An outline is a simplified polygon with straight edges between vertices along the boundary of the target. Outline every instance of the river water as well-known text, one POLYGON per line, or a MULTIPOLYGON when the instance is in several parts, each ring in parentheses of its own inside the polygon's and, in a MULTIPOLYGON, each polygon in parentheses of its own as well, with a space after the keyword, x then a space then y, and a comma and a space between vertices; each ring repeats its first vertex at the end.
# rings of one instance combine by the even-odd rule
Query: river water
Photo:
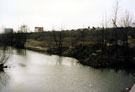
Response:
POLYGON ((117 71, 110 69, 111 70, 105 69, 94 69, 90 67, 81 65, 79 63, 78 64, 76 59, 66 57, 62 57, 54 55, 49 55, 37 52, 26 50, 13 50, 11 55, 10 56, 6 65, 11 66, 8 68, 3 70, 6 72, 0 72, 0 92, 120 92, 127 87, 131 87, 134 84, 135 80, 135 74, 133 73, 126 72, 122 70, 117 71))

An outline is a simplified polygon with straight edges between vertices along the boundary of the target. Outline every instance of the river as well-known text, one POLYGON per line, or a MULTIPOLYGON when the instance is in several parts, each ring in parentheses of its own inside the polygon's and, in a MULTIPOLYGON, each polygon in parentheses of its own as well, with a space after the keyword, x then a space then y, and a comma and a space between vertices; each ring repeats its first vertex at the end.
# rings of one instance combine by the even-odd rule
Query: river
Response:
POLYGON ((6 64, 10 67, 6 69, 4 69, 4 72, 0 72, 0 92, 120 92, 127 87, 131 87, 134 84, 135 80, 135 74, 133 73, 129 73, 122 70, 117 71, 112 69, 108 70, 109 69, 96 69, 86 66, 80 65, 77 61, 76 59, 66 57, 62 57, 54 55, 49 55, 41 53, 28 50, 13 50, 6 64))

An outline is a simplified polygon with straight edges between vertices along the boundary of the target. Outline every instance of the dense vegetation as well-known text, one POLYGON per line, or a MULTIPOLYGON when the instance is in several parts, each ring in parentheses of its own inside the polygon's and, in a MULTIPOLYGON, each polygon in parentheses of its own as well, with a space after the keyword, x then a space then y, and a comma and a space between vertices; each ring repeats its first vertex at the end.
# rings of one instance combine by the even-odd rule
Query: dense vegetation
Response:
POLYGON ((8 46, 13 46, 19 48, 24 48, 24 45, 26 41, 26 34, 24 33, 8 33, 4 34, 0 34, 0 45, 5 47, 8 46))
POLYGON ((122 27, 118 28, 106 28, 108 29, 100 28, 94 28, 90 30, 86 29, 70 30, 61 31, 57 31, 38 33, 31 33, 27 34, 27 38, 33 40, 37 40, 41 42, 41 47, 45 47, 48 48, 48 53, 54 54, 67 56, 76 58, 83 64, 92 66, 98 68, 104 67, 111 68, 118 67, 116 68, 130 67, 134 65, 135 65, 134 56, 135 58, 135 47, 134 43, 135 33, 135 28, 129 27, 125 28, 122 27), (115 33, 116 30, 116 35, 115 33))
POLYGON ((125 27, 127 28, 120 27, 116 27, 118 28, 98 28, 86 29, 88 28, 82 29, 73 30, 51 31, 35 33, 21 33, 5 34, 1 34, 1 44, 18 47, 23 48, 27 48, 28 46, 32 47, 36 47, 47 48, 47 52, 51 54, 61 55, 66 56, 73 57, 79 60, 81 64, 89 65, 96 68, 116 68, 131 67, 135 65, 135 40, 135 28, 131 27, 125 27))

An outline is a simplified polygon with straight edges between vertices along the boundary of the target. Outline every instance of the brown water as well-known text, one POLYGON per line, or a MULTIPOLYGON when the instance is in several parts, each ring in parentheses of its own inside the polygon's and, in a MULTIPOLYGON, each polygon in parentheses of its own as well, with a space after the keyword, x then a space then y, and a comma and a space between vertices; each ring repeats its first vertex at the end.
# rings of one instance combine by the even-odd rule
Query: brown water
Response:
POLYGON ((84 66, 79 64, 76 59, 65 57, 61 57, 53 55, 49 56, 49 55, 36 52, 27 50, 25 51, 21 50, 23 51, 14 50, 7 63, 10 67, 11 68, 5 69, 5 72, 1 72, 0 75, 0 92, 119 92, 125 88, 130 87, 134 84, 135 80, 134 73, 128 73, 124 71, 120 70, 116 72, 115 70, 110 70, 94 69, 90 67, 84 66))

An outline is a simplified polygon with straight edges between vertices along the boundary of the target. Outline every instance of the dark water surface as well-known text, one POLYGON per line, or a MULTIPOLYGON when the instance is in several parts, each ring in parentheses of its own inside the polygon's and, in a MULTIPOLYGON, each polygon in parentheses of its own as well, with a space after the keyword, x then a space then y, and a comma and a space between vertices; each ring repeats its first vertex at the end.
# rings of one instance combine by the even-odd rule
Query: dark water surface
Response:
POLYGON ((131 87, 134 83, 135 82, 135 78, 134 73, 130 73, 120 70, 116 72, 117 71, 110 69, 112 70, 103 69, 105 70, 99 69, 94 69, 90 67, 84 66, 79 64, 76 59, 65 57, 61 57, 53 55, 49 56, 49 55, 36 52, 27 50, 13 50, 11 55, 7 63, 6 64, 11 67, 6 69, 5 68, 5 72, 0 72, 0 92, 122 92, 120 91, 127 87, 131 87))

